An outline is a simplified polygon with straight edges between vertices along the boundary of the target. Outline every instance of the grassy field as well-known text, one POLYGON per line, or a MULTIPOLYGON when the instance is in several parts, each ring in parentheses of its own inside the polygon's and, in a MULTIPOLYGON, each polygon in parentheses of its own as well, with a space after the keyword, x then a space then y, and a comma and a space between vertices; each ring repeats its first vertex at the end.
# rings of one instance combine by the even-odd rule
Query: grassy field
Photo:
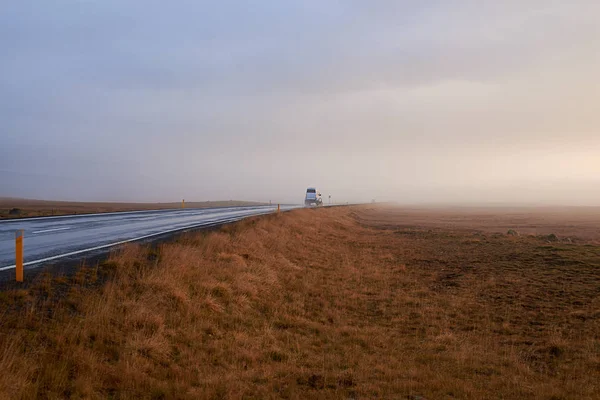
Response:
POLYGON ((600 266, 599 225, 592 229, 593 212, 579 232, 576 212, 544 217, 532 211, 409 210, 384 206, 357 206, 326 209, 307 209, 243 221, 215 232, 187 234, 157 248, 129 244, 113 254, 103 265, 83 267, 75 277, 43 277, 31 287, 0 292, 0 397, 15 398, 232 398, 312 398, 485 399, 595 399, 600 392, 600 266), (561 227, 568 237, 553 231, 561 227))
MULTIPOLYGON (((9 198, 0 198, 0 219, 46 216, 97 213, 128 211, 170 209, 182 208, 181 202, 173 203, 128 203, 94 202, 75 202, 53 201, 21 199, 9 198)), ((264 205, 264 203, 240 201, 225 201, 186 202, 186 208, 200 208, 241 206, 264 205)))

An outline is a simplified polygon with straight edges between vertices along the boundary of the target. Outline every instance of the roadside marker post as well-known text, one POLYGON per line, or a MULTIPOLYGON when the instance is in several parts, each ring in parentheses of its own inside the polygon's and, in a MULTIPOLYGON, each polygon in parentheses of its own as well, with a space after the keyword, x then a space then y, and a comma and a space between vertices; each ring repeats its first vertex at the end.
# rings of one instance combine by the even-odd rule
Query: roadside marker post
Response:
POLYGON ((24 277, 23 264, 23 250, 24 230, 19 230, 15 232, 15 240, 16 244, 15 248, 16 252, 16 282, 23 282, 24 277))
POLYGON ((186 208, 185 207, 185 201, 183 198, 182 203, 182 209, 186 208))
POLYGON ((280 213, 280 204, 278 204, 277 211, 277 213, 280 213))

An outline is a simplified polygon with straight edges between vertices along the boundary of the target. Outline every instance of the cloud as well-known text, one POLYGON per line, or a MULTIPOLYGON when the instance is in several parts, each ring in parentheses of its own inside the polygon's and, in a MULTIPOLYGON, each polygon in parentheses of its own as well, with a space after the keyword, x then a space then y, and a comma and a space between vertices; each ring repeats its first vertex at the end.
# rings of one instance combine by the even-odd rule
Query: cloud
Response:
POLYGON ((486 185, 481 195, 498 196, 495 188, 516 181, 551 182, 556 168, 561 181, 592 181, 600 166, 588 152, 600 150, 600 117, 595 109, 600 96, 597 71, 600 66, 600 27, 595 20, 600 8, 595 2, 530 1, 522 3, 461 1, 457 2, 360 1, 240 2, 78 1, 61 0, 47 4, 27 1, 9 3, 0 16, 0 48, 4 49, 0 72, 0 116, 3 122, 0 170, 14 171, 17 164, 27 176, 49 176, 44 183, 25 185, 19 177, 2 186, 3 195, 120 200, 168 200, 175 196, 202 199, 232 198, 297 200, 294 194, 306 185, 321 185, 351 200, 406 196, 404 188, 413 188, 410 198, 427 200, 425 190, 486 185))

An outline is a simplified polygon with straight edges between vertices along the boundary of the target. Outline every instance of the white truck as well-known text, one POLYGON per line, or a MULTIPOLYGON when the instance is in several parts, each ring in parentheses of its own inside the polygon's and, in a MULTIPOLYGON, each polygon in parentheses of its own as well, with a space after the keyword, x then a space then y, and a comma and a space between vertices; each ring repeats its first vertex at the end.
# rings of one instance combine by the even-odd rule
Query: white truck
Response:
POLYGON ((316 188, 309 187, 306 191, 305 202, 305 206, 309 207, 312 206, 322 206, 323 202, 321 194, 316 188))

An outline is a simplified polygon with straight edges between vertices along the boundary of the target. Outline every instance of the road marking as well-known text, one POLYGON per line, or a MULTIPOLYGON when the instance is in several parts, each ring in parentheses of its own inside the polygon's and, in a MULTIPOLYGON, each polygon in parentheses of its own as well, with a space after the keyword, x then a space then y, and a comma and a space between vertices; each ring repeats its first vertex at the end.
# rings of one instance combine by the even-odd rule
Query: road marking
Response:
POLYGON ((72 228, 69 227, 65 227, 63 228, 59 228, 44 230, 32 232, 34 234, 44 233, 58 231, 67 230, 72 228))
POLYGON ((84 214, 74 214, 40 217, 14 218, 0 219, 0 224, 8 224, 23 223, 21 222, 55 219, 91 217, 119 216, 129 214, 156 213, 169 213, 174 212, 179 213, 183 212, 187 214, 192 214, 196 212, 203 214, 207 211, 211 211, 231 209, 246 210, 255 209, 272 208, 272 206, 266 205, 261 206, 244 206, 222 207, 194 208, 189 208, 184 210, 180 209, 139 210, 133 211, 112 212, 84 214))
MULTIPOLYGON (((215 221, 216 220, 203 221, 203 223, 173 229, 161 232, 151 234, 131 239, 121 241, 86 249, 71 252, 36 260, 23 263, 24 267, 28 266, 55 260, 66 257, 82 254, 88 252, 105 249, 127 243, 142 240, 153 237, 193 228, 208 227, 212 225, 217 225, 240 221, 240 220, 251 217, 273 213, 274 211, 272 206, 264 211, 259 212, 255 214, 237 216, 215 221)), ((0 271, 3 271, 16 268, 16 265, 11 265, 9 266, 1 267, 0 271)))

